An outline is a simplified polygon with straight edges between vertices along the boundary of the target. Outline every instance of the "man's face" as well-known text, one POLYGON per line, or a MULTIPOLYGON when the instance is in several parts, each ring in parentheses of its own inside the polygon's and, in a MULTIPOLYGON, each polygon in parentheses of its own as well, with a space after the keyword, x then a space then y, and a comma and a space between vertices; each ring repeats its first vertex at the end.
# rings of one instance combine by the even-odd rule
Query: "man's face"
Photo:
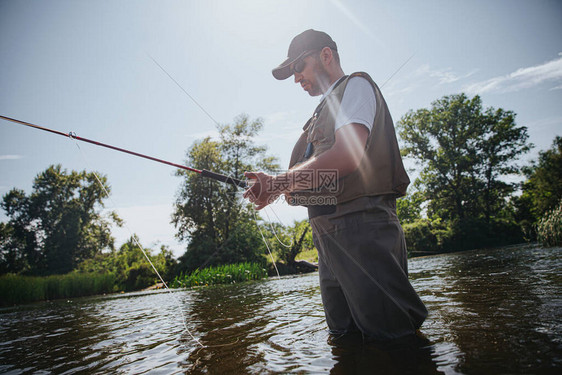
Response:
MULTIPOLYGON (((294 72, 294 79, 295 83, 299 83, 304 90, 308 92, 310 96, 317 96, 323 94, 329 87, 329 76, 321 62, 317 53, 304 58, 303 61, 305 64, 304 68, 300 73, 295 71, 294 72)), ((292 67, 293 69, 295 62, 292 67)))

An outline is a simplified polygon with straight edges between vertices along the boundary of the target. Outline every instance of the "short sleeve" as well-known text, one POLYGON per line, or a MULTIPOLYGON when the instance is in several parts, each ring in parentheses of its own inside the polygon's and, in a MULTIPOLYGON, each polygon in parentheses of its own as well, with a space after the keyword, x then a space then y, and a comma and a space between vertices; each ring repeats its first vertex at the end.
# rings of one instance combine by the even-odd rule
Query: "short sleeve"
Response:
POLYGON ((357 123, 365 125, 370 132, 372 128, 376 112, 376 97, 372 86, 364 77, 351 77, 348 82, 342 100, 339 111, 336 117, 335 126, 335 131, 344 126, 353 123, 357 123))

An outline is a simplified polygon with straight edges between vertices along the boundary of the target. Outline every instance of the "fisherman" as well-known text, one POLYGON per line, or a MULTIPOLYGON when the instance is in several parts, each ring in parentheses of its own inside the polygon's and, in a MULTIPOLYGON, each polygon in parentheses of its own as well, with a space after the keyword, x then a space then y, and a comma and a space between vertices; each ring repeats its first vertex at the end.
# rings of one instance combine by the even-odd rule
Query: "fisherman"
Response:
POLYGON ((407 255, 404 235, 396 214, 396 198, 405 195, 409 180, 401 159, 392 119, 380 90, 368 74, 361 72, 345 75, 342 69, 336 44, 327 33, 309 29, 296 36, 290 44, 287 59, 272 71, 274 77, 280 81, 294 75, 294 80, 311 96, 322 95, 320 103, 304 126, 303 131, 292 152, 288 172, 272 175, 261 172, 246 172, 246 177, 253 180, 253 185, 243 194, 260 210, 281 196, 285 196, 290 205, 306 205, 319 258, 319 275, 322 299, 327 323, 333 339, 359 332, 365 341, 386 342, 413 336, 427 316, 427 310, 408 280, 407 255))

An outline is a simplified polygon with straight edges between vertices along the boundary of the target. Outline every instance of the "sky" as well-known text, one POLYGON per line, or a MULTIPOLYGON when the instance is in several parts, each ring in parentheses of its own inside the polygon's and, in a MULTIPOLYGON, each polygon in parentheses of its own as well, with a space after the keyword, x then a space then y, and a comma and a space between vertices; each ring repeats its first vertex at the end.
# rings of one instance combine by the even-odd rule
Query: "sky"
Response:
MULTIPOLYGON (((433 101, 450 94, 480 95, 484 106, 515 111, 517 125, 526 126, 534 149, 519 161, 524 165, 537 158, 539 151, 550 148, 555 135, 562 135, 562 1, 483 0, 369 1, 317 0, 249 0, 165 1, 0 0, 0 115, 22 120, 182 164, 189 146, 207 136, 217 137, 217 124, 230 124, 241 113, 264 120, 264 128, 255 141, 268 147, 268 154, 276 156, 283 167, 287 165, 293 145, 320 98, 309 97, 292 79, 276 81, 270 71, 285 59, 291 38, 309 28, 327 32, 337 43, 344 72, 365 71, 379 84, 396 123, 407 111, 430 107, 433 101), (183 92, 168 74, 188 93, 183 92)), ((34 177, 55 163, 68 170, 96 171, 108 177, 112 195, 105 205, 126 221, 126 227, 113 230, 118 247, 134 232, 145 247, 169 246, 177 257, 183 253, 186 245, 177 241, 170 217, 181 181, 171 167, 0 120, 0 196, 17 187, 30 194, 34 177)), ((262 217, 288 225, 307 217, 305 209, 279 204, 267 209, 262 217)), ((415 174, 415 161, 407 160, 406 165, 415 174)), ((9 220, 4 212, 0 212, 0 222, 9 220)))

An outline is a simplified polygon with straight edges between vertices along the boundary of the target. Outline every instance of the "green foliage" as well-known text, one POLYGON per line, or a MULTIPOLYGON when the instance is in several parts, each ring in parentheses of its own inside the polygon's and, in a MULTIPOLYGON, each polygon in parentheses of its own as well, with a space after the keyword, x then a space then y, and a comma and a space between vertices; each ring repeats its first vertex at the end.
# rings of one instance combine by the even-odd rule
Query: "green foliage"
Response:
POLYGON ((489 223, 483 218, 466 218, 461 220, 421 219, 403 225, 409 255, 414 256, 466 250, 479 248, 492 247, 519 243, 523 242, 523 234, 520 227, 515 221, 503 218, 493 218, 489 223))
POLYGON ((43 277, 8 274, 0 276, 0 306, 8 306, 46 300, 77 297, 93 295, 114 292, 115 275, 108 273, 103 274, 95 273, 81 273, 73 272, 65 275, 54 275, 43 277))
MULTIPOLYGON (((178 230, 177 237, 182 240, 188 242, 186 253, 179 259, 182 272, 188 273, 204 266, 245 262, 264 262, 265 246, 255 223, 257 215, 250 206, 243 201, 236 187, 205 178, 196 174, 178 171, 183 180, 178 195, 173 216, 173 222, 178 230)), ((261 120, 252 121, 244 114, 235 119, 234 124, 219 127, 220 137, 218 141, 207 138, 195 143, 188 151, 186 164, 199 169, 205 169, 242 179, 244 171, 261 169, 270 171, 278 168, 273 157, 265 155, 265 147, 254 145, 253 139, 263 127, 261 120)))
MULTIPOLYGON (((51 166, 35 178, 32 193, 28 196, 21 190, 14 188, 3 197, 1 205, 10 220, 0 226, 0 274, 9 272, 16 273, 23 272, 29 274, 62 274, 73 270, 81 260, 90 258, 104 249, 113 247, 114 242, 110 232, 110 219, 119 224, 119 220, 114 213, 105 218, 100 212, 106 193, 97 181, 95 173, 77 172, 73 171, 69 173, 59 165, 51 166)), ((100 181, 108 192, 109 187, 104 176, 100 176, 100 181)))
POLYGON ((405 196, 396 200, 396 210, 399 221, 403 224, 414 223, 422 217, 422 212, 423 208, 422 206, 425 201, 424 192, 419 190, 419 180, 416 180, 414 184, 414 188, 409 190, 406 196, 405 196))
POLYGON ((489 247, 496 247, 524 242, 523 241, 523 236, 520 228, 517 223, 512 220, 501 218, 494 218, 487 223, 484 218, 466 218, 462 220, 456 220, 451 223, 451 227, 452 235, 448 246, 451 251, 457 251, 466 250, 489 247))
POLYGON ((303 220, 299 221, 295 221, 292 226, 284 226, 278 223, 269 223, 267 229, 266 239, 270 245, 272 251, 280 262, 290 267, 294 265, 296 257, 303 251, 311 251, 314 247, 312 236, 312 231, 308 220, 303 220))
POLYGON ((303 250, 296 256, 295 260, 297 261, 302 260, 313 263, 318 263, 318 253, 316 247, 311 247, 313 248, 307 248, 303 250))
POLYGON ((427 255, 441 252, 442 248, 438 242, 433 223, 427 219, 422 219, 412 222, 406 223, 402 225, 405 236, 409 256, 427 255))
POLYGON ((562 198, 562 137, 558 136, 554 139, 551 149, 540 152, 538 160, 528 167, 524 169, 525 174, 527 178, 522 187, 523 192, 517 204, 520 212, 520 219, 534 224, 548 211, 553 209, 562 198))
POLYGON ((487 222, 503 210, 507 199, 515 189, 516 185, 501 180, 502 177, 518 173, 519 169, 515 163, 518 157, 529 150, 527 129, 523 126, 517 127, 515 123, 515 116, 513 112, 490 108, 484 110, 479 96, 469 99, 463 94, 444 97, 432 103, 432 108, 408 112, 398 123, 401 138, 404 142, 403 155, 414 158, 423 168, 420 181, 425 197, 428 201, 428 215, 448 220, 483 217, 487 222))
POLYGON ((205 286, 217 284, 232 284, 237 282, 241 282, 255 280, 259 280, 267 277, 267 273, 262 264, 252 263, 245 263, 225 265, 214 267, 210 267, 195 271, 188 275, 178 275, 170 285, 175 288, 182 287, 205 286))
POLYGON ((527 143, 528 136, 526 126, 516 126, 514 112, 491 108, 484 109, 479 96, 469 99, 463 94, 444 97, 432 103, 432 108, 408 112, 398 123, 401 138, 406 145, 402 150, 404 155, 414 158, 422 168, 420 176, 416 181, 414 192, 397 202, 397 213, 404 227, 410 253, 453 251, 515 243, 524 240, 522 229, 516 223, 515 209, 512 202, 518 184, 507 182, 506 177, 518 174, 521 169, 516 163, 519 156, 529 151, 531 145, 527 143))
POLYGON ((539 242, 544 246, 552 247, 557 246, 562 246, 562 200, 560 200, 557 207, 550 211, 546 212, 543 218, 539 221, 537 230, 539 242))
MULTIPOLYGON (((138 237, 132 237, 116 251, 96 255, 96 257, 87 260, 81 263, 78 268, 79 272, 88 273, 102 273, 109 272, 115 275, 115 290, 131 291, 142 289, 154 285, 160 281, 156 273, 149 263, 141 249, 138 245, 138 237)), ((166 280, 171 280, 176 271, 176 262, 170 250, 163 246, 158 254, 152 255, 152 250, 148 248, 143 248, 160 275, 166 280)))

